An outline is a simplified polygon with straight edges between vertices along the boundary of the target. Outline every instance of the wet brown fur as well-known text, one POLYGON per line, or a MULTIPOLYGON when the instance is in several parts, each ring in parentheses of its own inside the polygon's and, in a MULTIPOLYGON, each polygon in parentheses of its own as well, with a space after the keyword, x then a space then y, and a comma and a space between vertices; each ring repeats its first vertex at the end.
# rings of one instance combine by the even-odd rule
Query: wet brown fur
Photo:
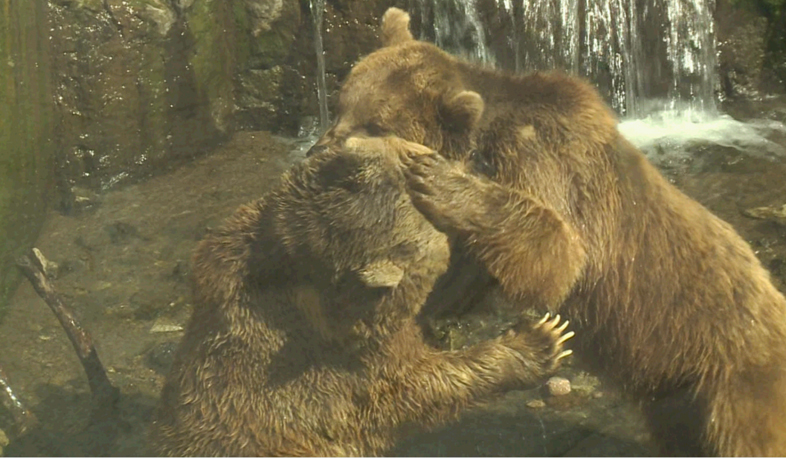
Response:
POLYGON ((458 240, 460 245, 485 267, 511 297, 564 313, 581 325, 579 340, 582 357, 615 378, 642 401, 656 440, 666 454, 757 455, 786 455, 786 302, 746 242, 731 227, 671 185, 616 129, 616 119, 592 87, 579 79, 557 73, 511 75, 462 62, 430 44, 414 40, 408 30, 409 15, 392 7, 382 20, 383 47, 356 63, 342 89, 336 123, 317 145, 327 145, 359 132, 375 135, 394 134, 436 150, 461 166, 436 155, 425 155, 409 160, 409 188, 415 204, 436 226, 458 240))
POLYGON ((462 409, 499 391, 539 380, 557 367, 561 352, 562 330, 550 322, 534 327, 526 323, 502 337, 461 351, 439 351, 425 344, 415 318, 438 277, 446 270, 450 258, 446 235, 435 230, 413 206, 406 192, 400 156, 433 153, 427 148, 392 138, 367 140, 351 138, 342 149, 313 156, 286 173, 279 188, 257 201, 239 208, 223 227, 201 241, 194 257, 195 309, 165 385, 151 432, 157 454, 198 456, 309 455, 321 456, 376 455, 390 447, 409 425, 428 426, 456 418, 462 409))

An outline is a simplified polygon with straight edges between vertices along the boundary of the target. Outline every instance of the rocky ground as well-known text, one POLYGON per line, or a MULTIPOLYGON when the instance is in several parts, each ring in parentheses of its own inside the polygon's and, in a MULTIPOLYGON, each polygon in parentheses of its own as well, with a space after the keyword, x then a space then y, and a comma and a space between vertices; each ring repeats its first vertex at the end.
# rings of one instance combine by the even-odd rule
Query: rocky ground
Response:
MULTIPOLYGON (((190 293, 187 281, 191 251, 208 228, 216 226, 240 204, 255 199, 269 189, 289 164, 303 156, 303 145, 262 132, 240 132, 216 152, 165 175, 98 195, 82 195, 70 217, 52 211, 36 246, 59 267, 55 285, 78 312, 85 327, 93 333, 101 357, 112 380, 121 390, 122 422, 113 433, 84 431, 90 409, 90 395, 84 374, 72 347, 55 318, 27 283, 21 284, 0 324, 0 362, 18 395, 41 420, 41 428, 24 437, 16 438, 10 414, 0 409, 0 430, 8 431, 10 442, 0 433, 0 443, 9 455, 69 455, 102 454, 131 456, 148 454, 144 431, 190 308, 190 293)), ((635 405, 594 377, 569 364, 558 373, 561 378, 525 391, 513 391, 487 406, 468 413, 460 422, 411 438, 391 452, 398 455, 538 455, 597 456, 654 454, 635 405)), ((690 159, 661 165, 676 185, 735 226, 753 246, 781 288, 786 278, 786 158, 752 156, 731 148, 692 145, 690 159)), ((487 325, 478 316, 454 329, 461 339, 487 325)), ((786 138, 773 139, 786 146, 786 138)))

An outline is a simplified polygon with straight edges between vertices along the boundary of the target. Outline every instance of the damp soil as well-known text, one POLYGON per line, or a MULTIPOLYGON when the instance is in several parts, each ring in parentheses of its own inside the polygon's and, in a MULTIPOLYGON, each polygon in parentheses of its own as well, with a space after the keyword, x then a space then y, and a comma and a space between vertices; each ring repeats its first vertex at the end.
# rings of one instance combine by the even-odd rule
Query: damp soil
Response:
MULTIPOLYGON (((3 453, 7 455, 107 455, 130 456, 150 454, 145 434, 151 414, 192 304, 188 280, 191 252, 209 228, 218 226, 238 205, 256 199, 276 184, 281 173, 303 156, 304 147, 295 140, 279 138, 264 132, 241 132, 209 156, 193 162, 173 172, 99 195, 84 197, 79 211, 67 216, 52 210, 35 246, 58 265, 55 286, 78 313, 83 324, 93 335, 97 349, 113 383, 121 389, 121 422, 110 431, 86 429, 92 405, 87 382, 73 348, 52 313, 26 282, 20 285, 0 323, 0 363, 17 395, 39 417, 40 427, 23 437, 16 437, 10 413, 0 408, 0 429, 11 438, 3 453)), ((389 453, 404 456, 529 456, 647 456, 655 453, 636 405, 613 388, 569 362, 556 374, 571 381, 572 391, 564 396, 550 396, 543 385, 511 392, 486 405, 467 412, 461 420, 407 439, 389 453)), ((786 216, 778 212, 786 203, 786 158, 764 158, 743 154, 731 148, 695 144, 691 149, 691 159, 662 169, 673 183, 731 224, 750 242, 782 290, 786 279, 786 216)), ((450 333, 479 334, 502 323, 479 315, 455 324, 450 333)))

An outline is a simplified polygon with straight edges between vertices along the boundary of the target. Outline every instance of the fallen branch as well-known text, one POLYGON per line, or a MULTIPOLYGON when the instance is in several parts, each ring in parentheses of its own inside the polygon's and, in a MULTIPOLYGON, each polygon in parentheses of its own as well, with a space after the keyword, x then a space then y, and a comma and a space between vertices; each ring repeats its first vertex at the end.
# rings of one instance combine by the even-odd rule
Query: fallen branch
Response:
POLYGON ((108 378, 104 367, 101 363, 90 335, 81 325, 71 309, 64 304, 60 296, 52 286, 45 272, 45 268, 49 263, 37 248, 33 248, 30 252, 17 260, 17 266, 30 282, 37 293, 46 303, 54 313, 61 324, 74 347, 84 368, 97 410, 93 413, 101 412, 101 417, 115 412, 119 395, 119 391, 108 378))
POLYGON ((0 366, 0 389, 3 393, 2 398, 2 404, 11 412, 19 436, 23 435, 37 425, 38 421, 35 415, 24 407, 24 406, 14 393, 8 381, 7 375, 0 366))

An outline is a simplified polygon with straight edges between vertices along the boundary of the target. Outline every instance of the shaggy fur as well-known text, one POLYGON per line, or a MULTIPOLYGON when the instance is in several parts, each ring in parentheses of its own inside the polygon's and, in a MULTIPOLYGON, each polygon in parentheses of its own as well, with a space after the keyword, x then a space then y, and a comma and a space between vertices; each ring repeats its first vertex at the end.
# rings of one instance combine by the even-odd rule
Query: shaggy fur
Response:
POLYGON ((423 147, 393 138, 371 139, 350 138, 341 150, 313 156, 286 173, 280 187, 256 202, 238 209, 224 226, 201 242, 194 257, 195 309, 165 385, 151 436, 160 455, 218 456, 235 455, 313 455, 317 456, 376 455, 390 447, 409 425, 430 426, 455 418, 462 409, 499 391, 537 381, 554 371, 563 356, 562 343, 571 336, 557 318, 520 326, 504 336, 461 351, 439 351, 425 344, 415 318, 438 277, 446 270, 449 260, 448 240, 413 207, 406 190, 400 157, 433 153, 423 147))
POLYGON ((323 147, 360 132, 371 135, 393 134, 439 151, 441 155, 420 155, 409 160, 408 185, 414 204, 435 226, 456 240, 462 251, 494 279, 480 285, 486 291, 500 285, 509 297, 565 314, 581 326, 578 341, 583 357, 603 373, 613 376, 642 401, 655 438, 666 454, 786 455, 786 302, 746 242, 727 224, 671 185, 616 129, 616 119, 593 88, 581 80, 558 73, 505 74, 460 61, 430 44, 414 40, 408 29, 409 15, 392 7, 384 16, 382 28, 383 47, 356 63, 342 89, 336 123, 317 144, 323 147))

